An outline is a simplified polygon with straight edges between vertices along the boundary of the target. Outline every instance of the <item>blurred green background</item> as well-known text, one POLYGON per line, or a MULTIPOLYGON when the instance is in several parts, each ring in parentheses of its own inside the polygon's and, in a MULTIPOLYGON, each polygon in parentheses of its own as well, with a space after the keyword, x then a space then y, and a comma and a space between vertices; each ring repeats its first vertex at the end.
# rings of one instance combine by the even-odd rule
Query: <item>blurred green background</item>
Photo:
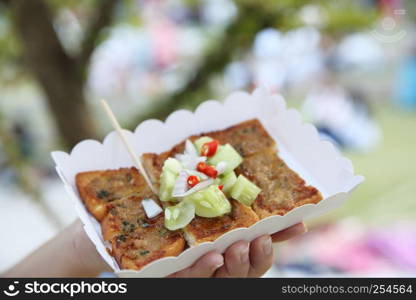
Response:
POLYGON ((324 139, 328 139, 353 162, 356 172, 365 176, 366 180, 342 209, 310 222, 310 233, 277 248, 279 260, 267 276, 329 276, 343 274, 354 276, 399 276, 416 274, 416 259, 410 253, 416 253, 416 93, 416 65, 415 2, 411 0, 357 0, 351 1, 307 0, 94 0, 87 1, 55 0, 0 0, 0 209, 1 239, 8 241, 0 251, 0 271, 5 270, 76 218, 72 205, 56 175, 49 152, 58 149, 68 150, 78 142, 87 138, 102 139, 111 128, 99 104, 99 99, 106 98, 125 128, 133 129, 142 121, 149 118, 163 119, 172 111, 181 108, 194 109, 206 99, 221 99, 234 90, 252 91, 256 86, 265 86, 285 97, 288 105, 299 109, 307 121, 314 123, 324 139))

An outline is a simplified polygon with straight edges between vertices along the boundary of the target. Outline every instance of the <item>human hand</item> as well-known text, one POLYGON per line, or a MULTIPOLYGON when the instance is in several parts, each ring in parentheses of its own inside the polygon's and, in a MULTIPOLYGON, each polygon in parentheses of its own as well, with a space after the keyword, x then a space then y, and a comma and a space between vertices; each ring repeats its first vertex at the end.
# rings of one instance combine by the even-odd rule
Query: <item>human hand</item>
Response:
POLYGON ((266 235, 260 237, 249 243, 245 241, 239 241, 230 246, 223 255, 217 252, 210 252, 202 257, 190 267, 170 275, 169 277, 257 277, 261 277, 272 265, 274 257, 273 253, 272 242, 283 242, 295 236, 305 233, 307 229, 303 223, 299 223, 270 236, 266 235))
MULTIPOLYGON (((78 220, 60 233, 3 274, 2 277, 94 277, 105 271, 111 272, 111 268, 104 261, 98 253, 82 227, 82 223, 78 220), (50 261, 55 262, 50 265, 50 261)), ((271 243, 284 241, 294 236, 304 233, 306 229, 303 223, 301 223, 269 236, 263 236, 258 238, 250 243, 242 241, 236 243, 229 247, 223 255, 217 252, 208 253, 201 258, 192 266, 169 276, 170 277, 260 277, 271 267, 273 260, 273 254, 271 243)))

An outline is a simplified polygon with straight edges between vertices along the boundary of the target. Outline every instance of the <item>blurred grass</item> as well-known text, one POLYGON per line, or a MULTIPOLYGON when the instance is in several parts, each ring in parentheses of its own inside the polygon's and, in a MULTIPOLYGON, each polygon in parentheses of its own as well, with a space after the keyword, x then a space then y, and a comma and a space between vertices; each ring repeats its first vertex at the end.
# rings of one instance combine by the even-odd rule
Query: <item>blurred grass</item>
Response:
POLYGON ((356 217, 368 224, 377 225, 389 224, 398 221, 416 219, 416 113, 407 113, 390 106, 378 105, 375 109, 375 117, 381 127, 384 136, 382 142, 376 150, 368 154, 356 153, 349 153, 345 155, 352 160, 356 173, 364 175, 366 180, 353 194, 353 195, 341 209, 317 220, 318 223, 342 217, 356 217))

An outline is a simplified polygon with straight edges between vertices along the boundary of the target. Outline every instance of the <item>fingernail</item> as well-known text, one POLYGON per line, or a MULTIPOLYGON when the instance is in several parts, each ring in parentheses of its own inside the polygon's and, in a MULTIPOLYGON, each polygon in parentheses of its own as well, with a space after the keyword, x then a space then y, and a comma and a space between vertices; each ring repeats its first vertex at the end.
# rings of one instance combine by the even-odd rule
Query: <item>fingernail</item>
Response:
POLYGON ((242 263, 247 263, 249 259, 249 245, 247 242, 246 244, 240 251, 240 259, 242 263))
POLYGON ((263 242, 263 251, 265 255, 270 255, 272 252, 272 242, 270 237, 267 237, 263 242))
POLYGON ((223 255, 219 256, 218 257, 215 261, 212 266, 212 271, 214 271, 218 269, 219 268, 224 265, 224 260, 222 256, 223 255))

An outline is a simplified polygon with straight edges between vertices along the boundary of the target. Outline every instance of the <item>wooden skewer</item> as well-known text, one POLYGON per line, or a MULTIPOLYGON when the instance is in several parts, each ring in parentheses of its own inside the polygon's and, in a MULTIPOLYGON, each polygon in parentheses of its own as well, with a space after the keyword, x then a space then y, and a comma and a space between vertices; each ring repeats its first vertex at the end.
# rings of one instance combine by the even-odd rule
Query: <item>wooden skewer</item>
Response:
POLYGON ((108 104, 105 100, 101 100, 101 103, 112 124, 128 151, 135 164, 138 168, 142 174, 146 182, 154 194, 158 194, 156 190, 152 184, 144 168, 143 167, 141 160, 136 154, 132 147, 127 140, 121 127, 114 114, 108 104))

